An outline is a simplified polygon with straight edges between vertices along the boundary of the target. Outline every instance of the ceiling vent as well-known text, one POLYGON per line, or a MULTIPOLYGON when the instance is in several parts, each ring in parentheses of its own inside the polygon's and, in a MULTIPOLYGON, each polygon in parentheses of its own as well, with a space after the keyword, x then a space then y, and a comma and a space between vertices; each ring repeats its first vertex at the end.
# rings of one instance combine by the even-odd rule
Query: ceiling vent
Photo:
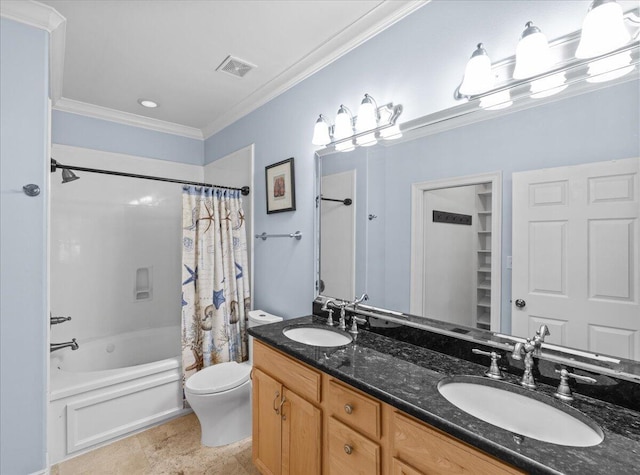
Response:
POLYGON ((256 67, 256 66, 243 60, 232 57, 230 54, 218 67, 215 71, 221 71, 234 76, 239 77, 244 77, 248 72, 256 67))

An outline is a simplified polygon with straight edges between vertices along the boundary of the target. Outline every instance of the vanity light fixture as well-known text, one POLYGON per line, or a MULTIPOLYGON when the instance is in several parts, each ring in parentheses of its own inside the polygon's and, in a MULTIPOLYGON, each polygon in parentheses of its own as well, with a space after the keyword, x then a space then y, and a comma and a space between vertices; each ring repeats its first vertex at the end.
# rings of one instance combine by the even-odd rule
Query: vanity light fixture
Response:
POLYGON ((158 107, 158 103, 154 101, 147 99, 140 98, 137 102, 142 106, 146 108, 156 108, 158 107))
POLYGON ((637 41, 640 34, 640 17, 633 11, 623 13, 622 8, 615 0, 594 0, 584 20, 580 34, 573 32, 555 40, 550 45, 544 34, 532 22, 528 22, 517 46, 515 57, 508 58, 492 65, 481 42, 466 65, 462 82, 454 92, 454 99, 478 100, 478 105, 484 109, 493 110, 508 107, 514 99, 525 97, 542 98, 561 92, 571 84, 583 81, 594 82, 605 82, 622 76, 633 70, 640 61, 637 41), (633 24, 636 30, 632 35, 627 28, 627 22, 633 24), (511 66, 515 61, 515 67, 510 78, 511 66))
POLYGON ((403 109, 401 105, 386 104, 379 107, 372 96, 365 94, 359 107, 357 116, 353 116, 349 108, 341 104, 336 115, 335 124, 331 125, 321 113, 315 124, 312 144, 321 147, 333 145, 336 151, 351 151, 357 146, 370 146, 377 143, 378 139, 393 140, 402 137, 402 133, 396 122, 403 109))

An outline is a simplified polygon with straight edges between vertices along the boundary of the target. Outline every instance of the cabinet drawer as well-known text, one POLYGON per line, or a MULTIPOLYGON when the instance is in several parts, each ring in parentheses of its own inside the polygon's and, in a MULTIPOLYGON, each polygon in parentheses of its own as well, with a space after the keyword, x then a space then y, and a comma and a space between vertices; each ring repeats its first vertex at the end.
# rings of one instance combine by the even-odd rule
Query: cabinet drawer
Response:
POLYGON ((310 401, 319 403, 321 399, 321 376, 319 372, 315 371, 272 349, 255 339, 253 341, 253 352, 254 366, 274 376, 285 386, 299 395, 310 401))
POLYGON ((418 471, 396 458, 393 458, 392 465, 392 470, 391 475, 423 475, 418 471))
POLYGON ((328 439, 329 475, 380 475, 380 446, 376 443, 366 438, 333 417, 330 417, 328 423, 328 439))
POLYGON ((444 475, 448 474, 489 475, 519 474, 524 473, 498 460, 419 422, 398 413, 394 413, 392 434, 393 444, 393 455, 418 470, 426 474, 436 473, 444 475))
POLYGON ((330 381, 328 395, 328 408, 331 414, 345 423, 361 432, 373 438, 380 439, 380 421, 381 403, 369 397, 359 393, 334 381, 330 381))

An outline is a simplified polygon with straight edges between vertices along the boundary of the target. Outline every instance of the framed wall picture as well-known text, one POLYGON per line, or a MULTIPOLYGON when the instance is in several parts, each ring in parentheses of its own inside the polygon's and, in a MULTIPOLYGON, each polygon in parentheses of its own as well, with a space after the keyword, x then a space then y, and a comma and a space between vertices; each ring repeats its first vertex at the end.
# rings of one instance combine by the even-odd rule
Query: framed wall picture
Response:
POLYGON ((295 199, 294 157, 282 161, 265 167, 267 208, 267 214, 296 210, 295 199))

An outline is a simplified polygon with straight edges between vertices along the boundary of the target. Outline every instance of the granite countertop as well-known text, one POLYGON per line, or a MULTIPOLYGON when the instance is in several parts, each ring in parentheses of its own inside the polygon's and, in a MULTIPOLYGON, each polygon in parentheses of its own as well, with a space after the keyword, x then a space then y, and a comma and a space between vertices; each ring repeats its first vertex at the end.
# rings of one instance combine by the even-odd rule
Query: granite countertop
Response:
MULTIPOLYGON (((289 339, 282 334, 283 328, 301 325, 312 325, 328 329, 322 318, 307 316, 277 323, 250 328, 251 335, 273 347, 336 378, 504 461, 531 473, 558 474, 637 474, 640 466, 640 413, 620 406, 574 393, 575 399, 570 405, 596 422, 604 432, 604 440, 598 445, 590 447, 571 447, 552 444, 530 438, 514 437, 513 433, 478 419, 459 409, 441 396, 436 387, 439 381, 450 376, 469 375, 482 376, 488 367, 399 341, 361 329, 355 341, 345 346, 326 348, 306 345, 289 339)), ((544 394, 552 396, 556 388, 540 384, 534 395, 544 394)), ((519 387, 516 375, 507 374, 505 381, 519 387)), ((567 404, 551 397, 551 404, 564 408, 567 404)))

